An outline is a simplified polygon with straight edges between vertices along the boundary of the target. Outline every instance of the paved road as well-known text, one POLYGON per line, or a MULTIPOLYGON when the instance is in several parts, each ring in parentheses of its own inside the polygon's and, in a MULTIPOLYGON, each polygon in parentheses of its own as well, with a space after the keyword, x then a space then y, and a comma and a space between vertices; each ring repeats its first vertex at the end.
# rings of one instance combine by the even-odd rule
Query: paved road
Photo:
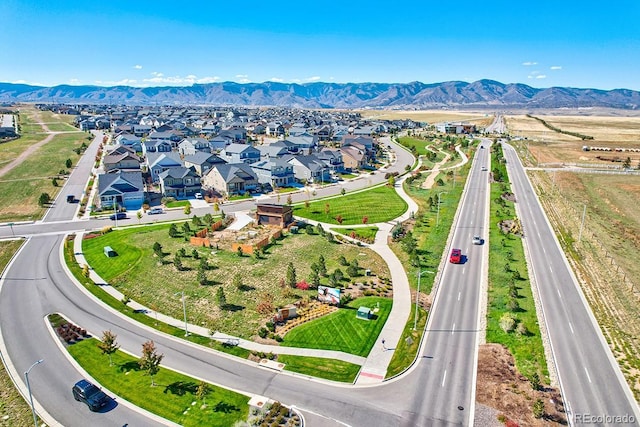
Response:
MULTIPOLYGON (((517 200, 516 207, 522 223, 531 263, 530 267, 539 292, 559 378, 567 409, 573 423, 580 425, 586 416, 619 416, 630 415, 635 417, 634 425, 640 424, 640 412, 628 386, 600 330, 559 245, 514 149, 507 144, 503 144, 509 174, 517 200)), ((603 423, 611 426, 618 423, 603 423)))

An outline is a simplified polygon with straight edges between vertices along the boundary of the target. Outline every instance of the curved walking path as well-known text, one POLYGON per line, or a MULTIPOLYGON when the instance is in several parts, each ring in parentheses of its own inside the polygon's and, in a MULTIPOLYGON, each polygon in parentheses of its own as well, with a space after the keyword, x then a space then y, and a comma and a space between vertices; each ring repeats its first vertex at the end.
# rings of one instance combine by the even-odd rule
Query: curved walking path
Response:
MULTIPOLYGON (((212 334, 206 327, 186 323, 187 332, 209 337, 223 343, 232 343, 248 350, 269 353, 330 358, 363 365, 354 384, 360 385, 380 383, 385 379, 387 370, 411 312, 412 299, 409 281, 401 262, 388 245, 388 238, 393 227, 399 222, 405 221, 418 211, 419 205, 405 192, 402 184, 409 175, 405 175, 396 182, 395 187, 398 194, 404 199, 408 206, 404 214, 399 217, 387 222, 366 225, 378 227, 374 244, 363 244, 377 253, 387 262, 393 285, 393 303, 391 311, 379 336, 380 342, 375 344, 366 358, 351 354, 337 351, 317 349, 301 348, 262 344, 236 337, 216 331, 212 334)), ((132 300, 128 305, 135 310, 142 312, 157 320, 181 329, 185 329, 185 322, 157 312, 132 300)), ((122 300, 124 295, 116 289, 108 284, 94 271, 90 268, 90 278, 116 299, 122 300)), ((74 241, 74 250, 76 262, 81 266, 88 264, 82 252, 82 243, 83 233, 78 233, 74 241)), ((309 223, 322 225, 325 229, 342 227, 338 225, 319 222, 305 219, 309 223)), ((462 165, 469 160, 457 146, 456 148, 462 159, 461 163, 455 167, 462 165)), ((272 366, 267 367, 281 370, 283 366, 272 366)), ((343 236, 347 239, 352 240, 347 236, 343 236)))

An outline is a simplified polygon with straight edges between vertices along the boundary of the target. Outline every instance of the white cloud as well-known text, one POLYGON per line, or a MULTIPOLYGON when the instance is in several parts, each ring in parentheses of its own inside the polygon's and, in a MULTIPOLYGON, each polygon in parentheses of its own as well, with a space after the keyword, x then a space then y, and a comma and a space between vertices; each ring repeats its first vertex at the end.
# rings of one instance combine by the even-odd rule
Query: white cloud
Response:
POLYGON ((110 86, 131 85, 135 85, 138 81, 135 79, 129 79, 125 78, 117 81, 108 81, 96 80, 95 83, 99 85, 110 86))
POLYGON ((314 76, 304 79, 309 82, 318 81, 320 80, 320 77, 318 76, 314 76))
POLYGON ((241 78, 237 81, 240 83, 250 83, 251 81, 250 79, 246 78, 241 78))
POLYGON ((522 65, 525 66, 530 66, 537 65, 537 62, 527 61, 529 62, 523 62, 522 65))
POLYGON ((273 77, 269 79, 271 80, 269 81, 276 82, 284 82, 284 79, 283 78, 273 77))
POLYGON ((184 77, 180 76, 164 76, 164 74, 156 72, 151 73, 154 77, 143 79, 142 82, 146 85, 168 84, 171 85, 184 85, 201 84, 212 83, 220 80, 220 78, 216 76, 208 76, 199 78, 195 75, 191 74, 184 77))
POLYGON ((544 79, 548 76, 541 74, 537 75, 534 77, 537 79, 544 79))
POLYGON ((23 79, 19 79, 11 82, 9 83, 18 84, 24 84, 36 86, 48 86, 45 84, 41 83, 32 81, 28 81, 23 79))
POLYGON ((80 80, 76 78, 70 78, 69 80, 69 84, 73 85, 77 85, 82 83, 81 80, 80 80))
POLYGON ((133 68, 139 70, 143 68, 143 66, 141 65, 134 65, 133 68))
POLYGON ((551 66, 550 69, 553 70, 561 70, 562 68, 562 66, 551 66))
POLYGON ((247 79, 248 77, 248 75, 246 74, 239 74, 235 75, 235 78, 243 79, 247 79))

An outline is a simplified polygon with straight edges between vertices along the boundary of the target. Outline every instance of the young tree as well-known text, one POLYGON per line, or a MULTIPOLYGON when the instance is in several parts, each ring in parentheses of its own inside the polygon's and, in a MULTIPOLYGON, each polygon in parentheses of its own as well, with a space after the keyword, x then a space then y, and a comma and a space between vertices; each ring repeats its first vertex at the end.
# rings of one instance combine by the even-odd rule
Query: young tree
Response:
POLYGON ((38 203, 40 207, 43 207, 50 202, 51 199, 49 194, 47 193, 41 193, 40 197, 39 195, 38 203))
POLYGON ((296 287, 297 280, 296 275, 296 271, 294 266, 292 262, 289 262, 288 267, 287 265, 286 279, 286 283, 289 287, 294 288, 296 287))
POLYGON ((544 415, 544 402, 542 399, 538 399, 534 402, 533 407, 533 414, 535 418, 539 419, 543 417, 544 415))
POLYGON ((155 386, 153 378, 159 371, 159 366, 164 356, 162 354, 158 354, 157 350, 153 341, 149 340, 142 345, 142 355, 138 362, 141 369, 147 373, 151 378, 151 386, 155 386))
POLYGON ((339 224, 343 224, 342 223, 344 219, 342 216, 343 215, 337 215, 335 218, 335 219, 339 224))
POLYGON ((624 170, 625 169, 629 169, 631 166, 631 158, 629 157, 627 157, 623 162, 622 166, 624 170))
POLYGON ((185 204, 184 210, 184 214, 186 215, 190 215, 191 213, 191 206, 192 205, 188 204, 186 206, 185 204))
POLYGON ((340 193, 341 193, 342 196, 344 196, 346 192, 345 188, 342 188, 340 193))
POLYGON ((236 273, 233 278, 233 286, 240 290, 242 290, 243 286, 243 282, 242 277, 239 273, 236 273))
POLYGON ((58 183, 57 178, 53 178, 52 180, 52 184, 54 187, 58 187, 58 183))
POLYGON ((312 268, 309 278, 309 282, 316 288, 320 285, 320 277, 317 270, 312 268))
POLYGON ((349 264, 344 255, 341 255, 338 260, 339 264, 343 266, 345 266, 349 265, 349 264))
POLYGON ((177 237, 179 233, 178 232, 177 227, 175 223, 174 223, 170 225, 169 232, 169 236, 172 238, 177 237))
POLYGON ((136 216, 138 220, 139 223, 139 225, 142 217, 142 213, 141 211, 137 211, 136 216))
POLYGON ((183 266, 181 258, 178 254, 176 254, 173 262, 175 267, 178 271, 182 271, 183 270, 183 266))
POLYGON ((68 158, 65 162, 65 165, 67 169, 71 168, 72 166, 72 160, 68 158))
POLYGON ((120 346, 116 341, 116 335, 109 330, 103 332, 103 336, 101 341, 97 345, 101 351, 103 355, 107 354, 109 358, 109 365, 112 366, 112 354, 115 353, 120 346))
POLYGON ((327 274, 327 269, 325 260, 323 256, 324 255, 320 255, 318 261, 318 273, 322 276, 326 276, 327 274))
POLYGON ((198 258, 199 260, 199 253, 195 247, 192 251, 191 255, 193 259, 197 260, 198 258))
POLYGON ((196 215, 194 213, 194 216, 192 218, 192 224, 196 227, 202 226, 201 225, 202 223, 200 218, 196 215))
POLYGON ((208 282, 208 281, 205 270, 200 268, 197 273, 197 279, 198 283, 202 286, 206 285, 208 282))
POLYGON ((88 265, 86 264, 84 264, 82 271, 84 277, 89 278, 90 276, 90 269, 88 265))
POLYGON ((289 194, 287 198, 287 205, 291 205, 293 203, 292 198, 293 197, 289 194))
POLYGON ((213 222, 213 216, 209 213, 208 213, 203 216, 203 220, 206 224, 211 225, 213 222))
POLYGON ((226 296, 223 288, 219 287, 216 293, 216 299, 219 307, 223 310, 226 305, 226 296))
POLYGON ((196 390, 196 397, 198 400, 202 400, 204 402, 205 397, 209 394, 210 390, 209 386, 206 382, 202 381, 203 382, 200 382, 196 390))
POLYGON ((182 226, 183 232, 185 236, 186 236, 190 235, 191 231, 190 227, 188 222, 185 222, 182 226))

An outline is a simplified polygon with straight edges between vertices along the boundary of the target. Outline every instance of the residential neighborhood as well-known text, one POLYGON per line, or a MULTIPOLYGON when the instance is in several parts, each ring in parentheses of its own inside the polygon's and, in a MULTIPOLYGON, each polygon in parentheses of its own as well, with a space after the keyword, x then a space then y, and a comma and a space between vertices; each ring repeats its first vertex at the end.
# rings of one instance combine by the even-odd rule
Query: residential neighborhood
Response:
POLYGON ((359 113, 351 111, 317 111, 282 108, 160 107, 106 106, 101 105, 37 105, 41 109, 76 116, 74 123, 81 130, 102 129, 108 134, 102 158, 96 172, 98 190, 96 198, 87 204, 97 209, 115 209, 137 210, 152 200, 182 200, 204 196, 208 199, 224 199, 274 191, 282 188, 331 183, 344 174, 354 176, 377 169, 385 160, 385 147, 379 146, 377 137, 383 134, 417 128, 423 125, 410 120, 378 121, 363 120, 359 113))

